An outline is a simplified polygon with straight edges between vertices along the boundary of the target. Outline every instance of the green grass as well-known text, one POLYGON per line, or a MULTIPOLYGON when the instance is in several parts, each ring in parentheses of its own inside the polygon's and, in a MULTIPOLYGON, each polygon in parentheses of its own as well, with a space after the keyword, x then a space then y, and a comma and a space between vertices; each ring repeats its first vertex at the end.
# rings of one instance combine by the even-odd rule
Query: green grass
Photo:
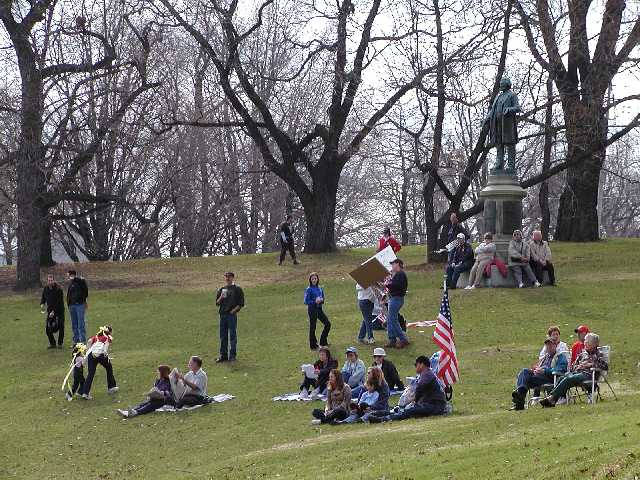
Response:
MULTIPOLYGON (((310 426, 310 404, 271 402, 271 396, 296 389, 300 380, 299 365, 313 359, 307 348, 307 318, 301 299, 309 270, 319 271, 326 291, 326 310, 333 324, 330 341, 336 354, 354 342, 360 320, 353 283, 346 273, 370 254, 363 250, 302 258, 303 266, 277 268, 274 255, 197 259, 154 260, 117 264, 95 264, 83 267, 91 285, 103 285, 90 293, 89 331, 109 321, 114 327, 113 363, 121 392, 112 397, 107 395, 103 370, 98 369, 91 402, 66 402, 59 389, 71 351, 47 351, 38 293, 19 295, 0 291, 0 436, 0 478, 171 479, 278 478, 493 479, 630 478, 640 474, 640 404, 638 366, 640 355, 636 323, 640 315, 640 264, 637 240, 613 240, 596 244, 553 244, 559 287, 542 289, 454 291, 451 296, 462 380, 455 388, 454 415, 445 418, 423 419, 379 425, 310 426), (515 413, 507 411, 516 370, 531 363, 549 324, 560 324, 565 342, 578 323, 587 323, 612 349, 612 380, 620 398, 616 403, 609 396, 595 407, 583 405, 515 413), (125 421, 118 418, 114 409, 136 404, 153 381, 157 363, 183 367, 191 353, 203 355, 211 393, 227 392, 238 396, 232 401, 183 414, 153 414, 125 421), (238 283, 244 287, 248 305, 239 318, 239 362, 215 367, 218 321, 212 296, 224 270, 236 270, 238 283)), ((409 265, 410 292, 403 311, 410 321, 435 317, 440 301, 441 269, 423 266, 422 247, 410 247, 401 252, 409 265)), ((389 354, 403 376, 411 374, 414 356, 435 351, 429 330, 411 332, 412 347, 389 354)), ((369 362, 372 348, 363 347, 360 354, 369 362)))

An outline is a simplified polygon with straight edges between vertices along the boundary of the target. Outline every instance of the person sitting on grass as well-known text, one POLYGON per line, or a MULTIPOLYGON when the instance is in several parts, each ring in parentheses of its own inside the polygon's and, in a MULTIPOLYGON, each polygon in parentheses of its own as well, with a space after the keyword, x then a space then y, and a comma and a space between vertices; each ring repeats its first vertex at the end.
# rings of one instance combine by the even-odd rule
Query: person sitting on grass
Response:
POLYGON ((557 351, 557 346, 552 337, 547 337, 545 341, 545 354, 543 358, 538 361, 536 366, 532 369, 526 368, 521 370, 517 377, 516 388, 512 393, 513 405, 510 410, 524 410, 524 406, 527 393, 529 389, 536 388, 546 384, 551 384, 554 380, 554 375, 563 375, 568 370, 568 363, 565 353, 557 351))
POLYGON ((147 400, 128 410, 120 409, 116 411, 124 418, 128 418, 153 412, 166 404, 173 404, 173 397, 171 387, 170 374, 171 370, 169 366, 165 365, 160 365, 157 369, 158 375, 153 387, 148 393, 147 400))
POLYGON ((484 241, 477 246, 475 250, 475 262, 470 272, 469 281, 467 287, 464 289, 472 289, 481 287, 481 283, 485 269, 494 259, 496 255, 496 246, 493 242, 493 237, 492 233, 488 232, 484 236, 484 241))
POLYGON ((314 425, 330 423, 334 423, 347 418, 351 399, 351 390, 348 384, 344 383, 341 372, 336 369, 332 369, 329 375, 329 380, 327 386, 327 397, 324 410, 318 409, 312 411, 313 418, 312 423, 314 425))
POLYGON ((354 347, 349 347, 346 351, 346 361, 343 366, 341 372, 344 380, 352 390, 363 385, 366 371, 366 367, 363 361, 358 358, 358 350, 354 347))
POLYGON ((530 264, 530 249, 529 244, 523 241, 522 232, 516 229, 513 233, 513 237, 509 244, 508 251, 508 265, 514 277, 518 288, 524 288, 523 277, 523 272, 535 287, 540 287, 541 285, 536 278, 530 264))
POLYGON ((414 403, 395 413, 384 415, 373 414, 369 418, 370 422, 377 423, 392 420, 403 420, 414 417, 418 417, 444 415, 446 412, 446 399, 440 383, 435 374, 431 369, 429 358, 421 355, 415 359, 415 366, 416 372, 419 376, 416 386, 414 403))
POLYGON ((189 370, 186 374, 182 375, 178 369, 174 367, 169 376, 171 387, 176 405, 176 409, 185 406, 194 406, 207 403, 207 391, 208 379, 207 375, 202 368, 202 359, 198 356, 192 356, 188 363, 189 370))
POLYGON ((116 393, 118 389, 113 372, 113 368, 109 354, 109 348, 113 340, 113 328, 109 325, 100 328, 97 334, 90 338, 87 343, 87 349, 88 353, 87 358, 88 372, 87 377, 81 390, 81 398, 88 400, 92 399, 90 392, 98 363, 106 370, 108 394, 116 393))
POLYGON ((572 345, 571 350, 571 354, 570 365, 573 366, 581 352, 584 350, 584 340, 586 335, 590 332, 589 328, 585 325, 579 325, 574 331, 578 336, 578 340, 572 345))
MULTIPOLYGON (((549 327, 547 331, 547 336, 551 338, 556 346, 556 351, 559 353, 568 353, 569 349, 566 343, 561 341, 560 338, 561 333, 559 327, 554 325, 549 327)), ((545 343, 539 353, 539 359, 543 359, 547 352, 547 344, 545 343)))
POLYGON ((315 400, 326 392, 327 384, 331 370, 338 368, 338 361, 332 358, 330 350, 326 347, 320 347, 318 351, 318 359, 314 364, 314 369, 316 378, 312 378, 305 375, 303 382, 300 386, 301 392, 301 398, 305 399, 310 397, 315 400))
POLYGON ((404 390, 405 386, 401 380, 397 370, 394 364, 390 360, 386 359, 386 351, 382 348, 375 348, 373 354, 374 361, 372 366, 380 369, 384 375, 384 379, 391 390, 404 390))
POLYGON ((447 283, 449 289, 456 289, 458 280, 461 274, 471 270, 474 263, 474 252, 470 245, 466 241, 465 233, 459 233, 457 236, 457 243, 446 269, 447 283))
MULTIPOLYGON (((589 333, 585 336, 584 345, 584 349, 578 357, 569 374, 565 375, 550 393, 550 394, 539 402, 542 407, 554 407, 560 398, 565 397, 569 389, 573 387, 582 385, 583 382, 592 380, 592 370, 604 371, 608 370, 608 364, 602 353, 598 350, 599 342, 599 336, 594 333, 589 333)), ((590 392, 592 396, 594 392, 590 392)))
POLYGON ((361 419, 364 416, 372 411, 372 407, 377 403, 380 397, 378 379, 378 377, 372 377, 366 381, 359 396, 355 402, 351 402, 350 407, 350 415, 343 421, 338 423, 354 423, 361 419))

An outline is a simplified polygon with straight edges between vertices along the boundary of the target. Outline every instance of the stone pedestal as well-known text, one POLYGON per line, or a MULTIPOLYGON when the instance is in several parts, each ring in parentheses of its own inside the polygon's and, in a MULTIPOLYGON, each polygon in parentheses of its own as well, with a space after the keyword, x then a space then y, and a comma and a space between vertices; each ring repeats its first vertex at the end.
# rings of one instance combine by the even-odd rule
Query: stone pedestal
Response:
MULTIPOLYGON (((480 197, 484 199, 484 207, 482 227, 482 234, 489 232, 493 234, 498 257, 508 264, 507 252, 509 243, 514 230, 522 228, 522 200, 526 196, 526 192, 518 183, 515 177, 509 172, 492 172, 489 176, 487 184, 480 193, 480 197)), ((492 279, 492 286, 516 286, 509 272, 508 278, 504 279, 498 274, 500 278, 492 279)))

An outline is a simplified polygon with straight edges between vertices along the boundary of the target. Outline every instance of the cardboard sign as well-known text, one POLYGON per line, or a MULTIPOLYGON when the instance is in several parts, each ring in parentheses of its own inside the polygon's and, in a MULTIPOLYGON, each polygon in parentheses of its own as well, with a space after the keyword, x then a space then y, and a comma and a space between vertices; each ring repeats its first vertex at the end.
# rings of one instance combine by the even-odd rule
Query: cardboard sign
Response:
POLYGON ((389 274, 389 272, 376 257, 372 257, 355 270, 348 274, 361 286, 365 289, 378 282, 382 282, 389 274))

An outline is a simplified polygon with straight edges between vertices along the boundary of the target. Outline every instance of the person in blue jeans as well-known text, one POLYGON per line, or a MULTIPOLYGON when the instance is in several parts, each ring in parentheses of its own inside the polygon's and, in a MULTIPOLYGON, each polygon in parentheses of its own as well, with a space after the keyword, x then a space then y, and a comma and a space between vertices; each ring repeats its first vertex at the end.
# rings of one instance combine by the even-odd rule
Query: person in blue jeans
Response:
POLYGON ((220 354, 216 361, 218 363, 229 361, 235 361, 237 354, 237 313, 245 306, 245 300, 243 290, 235 284, 235 275, 232 271, 224 273, 226 285, 218 290, 216 297, 216 303, 219 307, 220 323, 220 354))
POLYGON ((67 303, 69 310, 71 319, 73 335, 73 343, 86 343, 86 335, 85 316, 88 306, 87 302, 88 294, 88 287, 85 279, 78 277, 75 270, 68 270, 68 275, 69 285, 67 291, 67 303))
POLYGON ((387 348, 404 348, 409 345, 408 339, 399 322, 399 312, 403 305, 408 286, 408 280, 404 268, 403 262, 399 257, 391 262, 392 270, 392 276, 385 284, 388 294, 387 332, 389 342, 384 346, 387 348))
POLYGON ((416 385, 415 398, 414 403, 409 405, 405 409, 395 413, 376 415, 369 416, 369 422, 376 423, 393 420, 403 420, 414 417, 418 417, 444 415, 446 412, 446 400, 444 392, 434 372, 431 370, 429 358, 425 356, 418 356, 415 362, 416 373, 418 374, 418 380, 416 385))
POLYGON ((363 318, 358 335, 358 342, 365 344, 374 344, 373 323, 375 317, 373 313, 375 305, 375 295, 372 287, 364 288, 358 284, 356 284, 356 290, 359 307, 363 318))
POLYGON ((312 272, 309 277, 309 286, 305 289, 304 300, 305 305, 307 305, 309 321, 309 344, 311 350, 318 350, 318 341, 316 335, 316 325, 318 320, 323 323, 323 330, 320 337, 320 346, 328 346, 328 335, 331 328, 331 324, 323 310, 325 299, 324 291, 319 284, 319 277, 316 272, 312 272))

